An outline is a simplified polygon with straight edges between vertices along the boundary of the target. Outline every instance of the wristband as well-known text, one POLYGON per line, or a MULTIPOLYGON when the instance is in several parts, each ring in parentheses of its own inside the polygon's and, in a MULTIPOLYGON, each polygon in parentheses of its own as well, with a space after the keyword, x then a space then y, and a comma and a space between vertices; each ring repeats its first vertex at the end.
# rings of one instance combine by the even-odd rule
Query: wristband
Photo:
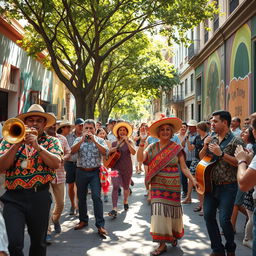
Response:
POLYGON ((247 166, 247 162, 244 160, 239 160, 238 163, 239 166, 241 163, 245 163, 247 166))
POLYGON ((219 157, 222 158, 224 155, 225 154, 223 150, 222 153, 219 157))

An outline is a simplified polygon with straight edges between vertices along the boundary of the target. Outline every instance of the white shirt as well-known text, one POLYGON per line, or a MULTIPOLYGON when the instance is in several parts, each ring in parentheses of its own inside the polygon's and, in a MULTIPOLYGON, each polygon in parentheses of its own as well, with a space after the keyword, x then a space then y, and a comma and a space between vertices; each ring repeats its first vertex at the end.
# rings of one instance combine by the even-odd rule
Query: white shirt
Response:
POLYGON ((9 255, 8 248, 8 240, 6 230, 5 223, 2 215, 0 212, 0 252, 4 252, 8 255, 9 255))
POLYGON ((233 131, 232 132, 235 137, 240 137, 241 132, 242 132, 240 128, 237 128, 233 131))

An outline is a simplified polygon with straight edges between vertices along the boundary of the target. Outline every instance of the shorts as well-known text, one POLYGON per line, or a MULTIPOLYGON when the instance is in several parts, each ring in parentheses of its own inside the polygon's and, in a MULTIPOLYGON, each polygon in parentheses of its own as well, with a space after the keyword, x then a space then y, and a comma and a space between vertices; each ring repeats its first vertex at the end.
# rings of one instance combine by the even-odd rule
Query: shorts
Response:
POLYGON ((235 200, 235 203, 234 204, 239 206, 243 205, 245 194, 246 196, 246 192, 243 192, 239 189, 238 189, 235 200))
POLYGON ((66 183, 71 184, 69 183, 74 183, 76 178, 76 162, 66 161, 64 162, 64 166, 66 173, 66 183))

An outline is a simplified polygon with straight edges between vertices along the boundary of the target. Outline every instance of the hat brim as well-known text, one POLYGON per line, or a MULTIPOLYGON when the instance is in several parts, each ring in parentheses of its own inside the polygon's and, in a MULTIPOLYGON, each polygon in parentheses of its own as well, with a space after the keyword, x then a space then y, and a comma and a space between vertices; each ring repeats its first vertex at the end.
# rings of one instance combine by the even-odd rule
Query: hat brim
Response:
POLYGON ((69 122, 65 122, 67 123, 63 123, 59 125, 58 124, 58 129, 61 128, 70 126, 71 128, 72 126, 73 125, 69 122))
POLYGON ((46 120, 46 126, 44 127, 49 127, 55 124, 56 122, 56 118, 51 115, 51 114, 39 112, 37 111, 32 111, 30 112, 21 114, 15 117, 18 118, 23 121, 25 121, 26 118, 32 116, 37 116, 44 117, 46 120))
POLYGON ((161 125, 168 124, 172 125, 173 129, 174 134, 175 133, 180 130, 180 129, 182 126, 182 120, 178 118, 171 117, 169 118, 164 118, 157 121, 152 124, 149 128, 150 136, 157 138, 159 138, 158 133, 158 129, 161 125))
POLYGON ((117 132, 120 127, 125 127, 128 131, 127 137, 130 137, 132 135, 133 129, 131 125, 129 123, 125 122, 120 122, 116 124, 115 125, 113 129, 113 134, 117 137, 118 137, 117 132))

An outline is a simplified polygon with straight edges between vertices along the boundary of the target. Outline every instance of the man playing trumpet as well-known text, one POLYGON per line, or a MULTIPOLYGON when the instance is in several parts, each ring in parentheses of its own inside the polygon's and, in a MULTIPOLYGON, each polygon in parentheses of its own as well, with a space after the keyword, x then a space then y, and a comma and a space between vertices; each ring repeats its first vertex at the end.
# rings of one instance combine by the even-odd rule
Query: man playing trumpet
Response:
MULTIPOLYGON (((43 108, 39 105, 35 104, 29 108, 27 113, 18 115, 17 118, 23 121, 26 126, 31 129, 30 132, 26 132, 24 138, 15 144, 10 143, 4 138, 0 145, 0 172, 5 172, 5 186, 7 191, 0 199, 4 204, 3 215, 5 220, 9 244, 9 251, 11 256, 18 256, 23 255, 24 234, 25 224, 27 226, 31 241, 29 256, 42 256, 46 255, 46 244, 45 239, 47 230, 51 199, 49 192, 49 182, 55 178, 55 169, 59 167, 61 161, 62 149, 59 140, 45 134, 44 129, 54 124, 56 120, 52 115, 45 113, 43 108), (38 135, 36 135, 31 131, 37 131, 38 135)), ((26 129, 26 127, 22 127, 22 130, 26 129)))

